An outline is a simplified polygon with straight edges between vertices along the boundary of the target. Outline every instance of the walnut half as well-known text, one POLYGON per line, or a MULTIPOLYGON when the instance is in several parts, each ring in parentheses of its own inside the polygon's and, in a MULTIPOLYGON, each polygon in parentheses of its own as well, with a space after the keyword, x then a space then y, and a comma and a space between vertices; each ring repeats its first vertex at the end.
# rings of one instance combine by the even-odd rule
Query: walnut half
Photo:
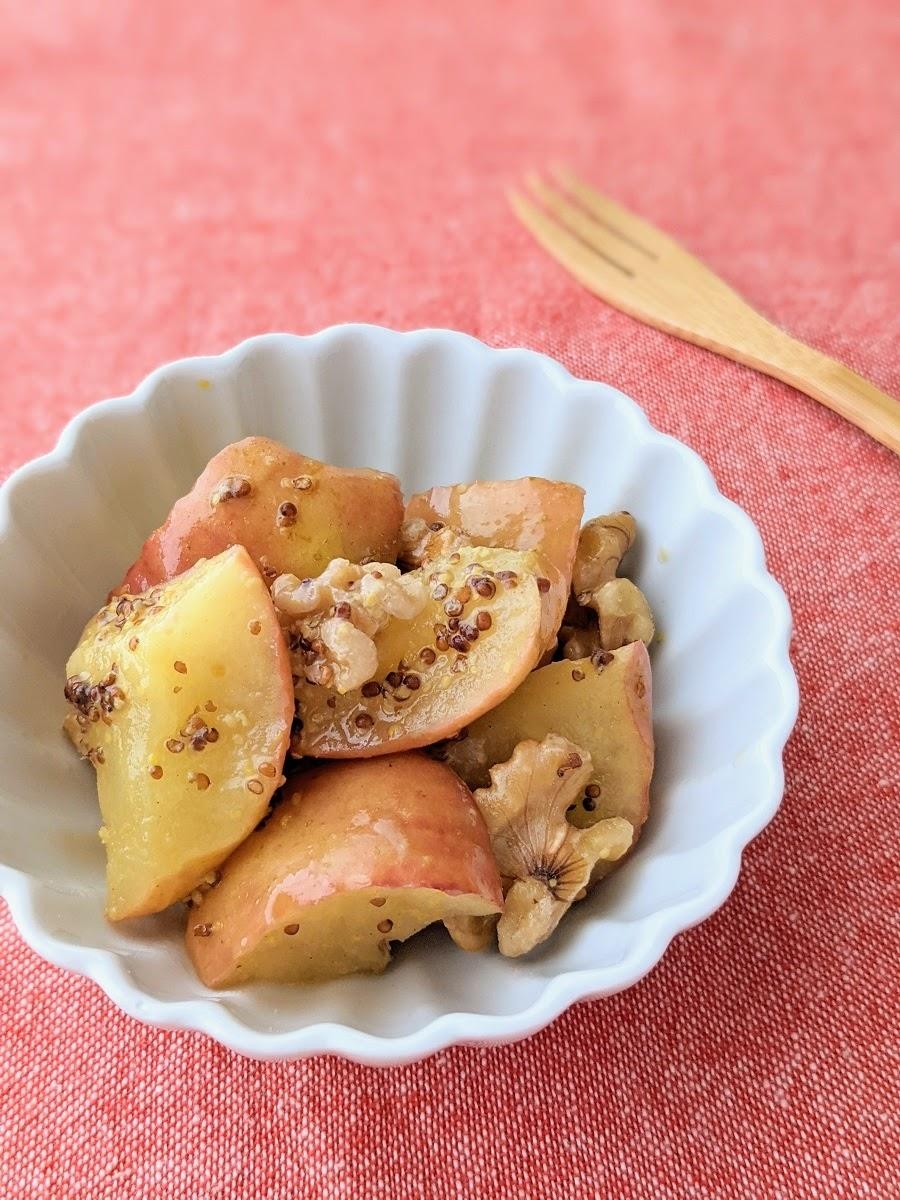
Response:
POLYGON ((573 594, 580 608, 568 613, 560 635, 564 657, 571 659, 588 657, 598 650, 610 651, 639 640, 649 645, 654 637, 654 622, 647 599, 632 581, 617 575, 621 560, 633 544, 636 534, 636 523, 631 514, 623 511, 592 519, 583 526, 580 534, 573 572, 573 594))
POLYGON ((426 588, 421 580, 402 574, 395 565, 386 563, 354 564, 345 559, 333 559, 318 577, 301 580, 292 575, 282 575, 275 579, 271 588, 272 598, 288 637, 294 673, 314 683, 334 687, 341 695, 360 686, 376 673, 378 659, 374 637, 393 618, 409 620, 418 615, 427 602, 426 588))
MULTIPOLYGON (((474 797, 489 829, 493 851, 505 887, 505 908, 496 926, 500 953, 510 957, 525 954, 549 937, 573 902, 584 896, 593 868, 598 861, 613 861, 625 854, 633 842, 632 824, 620 818, 605 819, 586 829, 578 829, 567 822, 567 809, 579 800, 593 773, 590 755, 569 740, 551 733, 540 742, 531 740, 520 742, 508 761, 491 768, 491 786, 475 791, 474 797)), ((450 929, 455 940, 466 948, 474 948, 480 932, 483 941, 485 930, 450 929)))

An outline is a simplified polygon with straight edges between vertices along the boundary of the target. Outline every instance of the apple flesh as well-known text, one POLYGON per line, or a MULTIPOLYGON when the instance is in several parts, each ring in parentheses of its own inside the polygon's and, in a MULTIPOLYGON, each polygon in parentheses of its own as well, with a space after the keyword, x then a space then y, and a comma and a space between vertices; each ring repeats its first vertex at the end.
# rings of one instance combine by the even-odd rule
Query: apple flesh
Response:
POLYGON ((550 585, 544 595, 544 618, 542 636, 545 649, 553 645, 567 605, 584 506, 584 490, 577 485, 534 477, 503 481, 479 481, 469 484, 436 487, 411 497, 405 512, 404 522, 422 521, 431 531, 440 532, 441 527, 459 532, 471 545, 486 545, 524 551, 538 551, 551 569, 544 574, 550 585))
POLYGON ((549 569, 539 554, 472 546, 430 563, 416 573, 426 582, 428 598, 422 611, 410 620, 394 618, 373 638, 379 661, 373 678, 342 695, 334 688, 307 680, 301 654, 293 659, 299 717, 302 724, 292 743, 292 753, 324 758, 365 757, 421 747, 451 735, 510 695, 537 663, 542 647, 543 596, 541 583, 549 569))
MULTIPOLYGON (((505 702, 469 726, 464 736, 441 747, 440 754, 472 789, 490 785, 489 767, 509 759, 518 743, 529 738, 540 741, 550 733, 564 737, 589 752, 594 769, 581 800, 568 817, 575 826, 586 827, 606 818, 621 817, 632 824, 637 839, 647 816, 654 759, 654 746, 651 716, 652 690, 650 663, 645 644, 638 642, 582 660, 563 660, 535 670, 505 702)), ((610 868, 605 864, 598 864, 594 879, 610 868)))
POLYGON ((201 558, 208 558, 233 545, 244 545, 269 584, 282 572, 302 577, 318 575, 331 559, 395 561, 404 502, 397 478, 375 470, 338 468, 307 457, 266 438, 251 437, 225 447, 210 461, 189 494, 176 502, 165 523, 150 536, 116 592, 137 593, 180 574, 201 558))
POLYGON ((64 725, 78 750, 95 766, 107 859, 107 915, 113 920, 154 913, 187 896, 259 822, 281 777, 294 710, 289 656, 267 589, 245 550, 236 546, 213 559, 201 561, 177 579, 141 595, 118 597, 91 619, 67 665, 66 694, 73 708, 64 725))
POLYGON ((268 823, 250 836, 223 866, 220 880, 188 916, 186 949, 204 985, 221 988, 253 980, 308 982, 359 972, 380 972, 389 963, 391 941, 403 941, 427 925, 449 917, 485 915, 502 911, 502 891, 486 827, 469 791, 451 770, 421 754, 411 753, 361 761, 323 765, 293 778, 268 823))

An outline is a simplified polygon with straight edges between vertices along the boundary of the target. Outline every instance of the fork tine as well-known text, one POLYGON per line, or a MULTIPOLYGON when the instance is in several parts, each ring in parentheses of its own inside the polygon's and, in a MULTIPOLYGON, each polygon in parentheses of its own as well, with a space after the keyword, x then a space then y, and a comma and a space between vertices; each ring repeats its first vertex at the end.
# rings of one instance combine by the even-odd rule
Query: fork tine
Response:
POLYGON ((676 242, 656 227, 586 184, 567 167, 555 163, 551 168, 551 172, 559 183, 596 219, 623 240, 655 259, 664 250, 681 249, 676 242))
POLYGON ((531 173, 525 178, 528 187, 544 208, 558 218, 561 224, 582 241, 586 243, 608 262, 630 276, 635 275, 635 269, 641 265, 641 255, 647 253, 639 246, 640 255, 634 253, 634 243, 620 240, 615 230, 611 231, 608 223, 598 221, 586 212, 582 206, 571 203, 557 190, 543 181, 536 173, 531 173))
POLYGON ((599 254, 549 216, 520 192, 512 189, 508 192, 509 203, 516 215, 544 249, 586 287, 595 294, 616 304, 632 280, 632 274, 599 254))

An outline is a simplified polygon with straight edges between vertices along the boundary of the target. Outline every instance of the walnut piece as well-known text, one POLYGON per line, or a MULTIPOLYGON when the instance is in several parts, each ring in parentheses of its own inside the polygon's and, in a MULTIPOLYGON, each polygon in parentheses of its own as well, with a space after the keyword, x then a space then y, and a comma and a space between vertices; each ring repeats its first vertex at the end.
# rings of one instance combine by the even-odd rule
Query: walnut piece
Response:
POLYGON ((294 673, 305 677, 310 682, 332 687, 342 694, 359 687, 376 673, 378 660, 374 637, 392 618, 408 620, 418 615, 427 603, 427 591, 422 580, 403 575, 395 565, 382 563, 354 564, 345 559, 333 559, 318 577, 301 580, 292 575, 280 575, 271 586, 272 598, 288 636, 294 673))
MULTIPOLYGON (((491 785, 473 794, 487 825, 506 896, 504 911, 496 925, 500 952, 507 956, 523 955, 548 938, 573 902, 584 896, 594 865, 599 861, 613 861, 623 856, 632 844, 634 830, 629 822, 618 817, 600 821, 586 829, 578 829, 567 821, 567 809, 580 799, 592 775, 591 755, 566 739, 551 733, 540 742, 529 740, 518 743, 510 760, 491 768, 491 785)), ((464 936, 474 936, 474 931, 463 931, 464 936)))
POLYGON ((635 519, 628 512, 618 512, 589 520, 581 530, 573 572, 573 590, 577 604, 596 613, 596 621, 580 619, 564 623, 560 636, 564 657, 571 659, 588 657, 598 650, 613 650, 640 639, 649 645, 654 635, 654 624, 651 610, 643 594, 631 580, 616 576, 621 560, 634 542, 636 531, 635 519))

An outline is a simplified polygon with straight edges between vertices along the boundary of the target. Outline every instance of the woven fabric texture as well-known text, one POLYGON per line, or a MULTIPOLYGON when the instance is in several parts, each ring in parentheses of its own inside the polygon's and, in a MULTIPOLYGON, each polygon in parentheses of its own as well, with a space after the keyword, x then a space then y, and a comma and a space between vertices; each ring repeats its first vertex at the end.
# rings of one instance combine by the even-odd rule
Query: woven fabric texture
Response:
POLYGON ((900 18, 889 1, 575 0, 458 0, 454 3, 123 0, 0 0, 0 477, 52 444, 66 420, 92 400, 127 391, 153 366, 181 355, 215 352, 265 329, 309 331, 340 320, 457 327, 498 345, 524 344, 555 355, 574 373, 611 382, 636 398, 656 425, 697 448, 726 492, 753 516, 794 609, 802 711, 786 754, 787 794, 779 818, 749 847, 735 894, 714 917, 677 940, 654 973, 623 995, 577 1007, 528 1042, 496 1049, 453 1049, 421 1064, 380 1072, 330 1059, 269 1066, 243 1060, 200 1037, 153 1031, 118 1013, 94 985, 46 965, 24 946, 0 905, 0 1195, 6 1200, 206 1200, 213 1197, 558 1200, 564 1198, 896 1197, 898 1026, 897 830, 900 825, 900 465, 888 451, 795 391, 641 326, 590 297, 540 252, 510 217, 502 192, 525 168, 561 159, 678 237, 777 322, 900 396, 900 18))

